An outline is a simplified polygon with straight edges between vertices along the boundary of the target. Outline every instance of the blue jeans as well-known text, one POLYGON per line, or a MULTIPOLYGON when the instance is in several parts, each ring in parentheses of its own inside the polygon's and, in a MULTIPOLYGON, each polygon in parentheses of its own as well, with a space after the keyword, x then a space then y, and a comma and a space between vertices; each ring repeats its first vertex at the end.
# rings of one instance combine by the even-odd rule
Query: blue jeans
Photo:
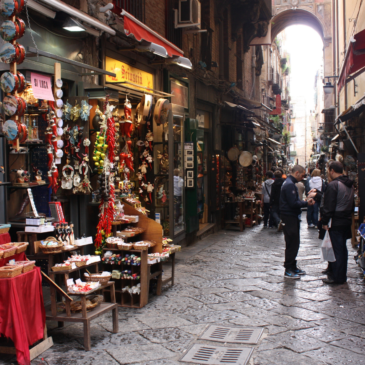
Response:
POLYGON ((348 253, 346 242, 349 234, 346 230, 342 230, 334 231, 331 229, 329 230, 330 236, 336 260, 335 262, 329 262, 330 269, 332 273, 331 276, 336 283, 342 284, 347 281, 347 275, 348 253))
POLYGON ((317 201, 313 206, 309 206, 308 204, 307 211, 307 221, 308 225, 315 224, 313 225, 318 226, 319 207, 319 203, 317 201))
POLYGON ((275 225, 277 228, 280 222, 280 213, 279 206, 275 205, 274 204, 271 208, 271 215, 274 227, 275 225))

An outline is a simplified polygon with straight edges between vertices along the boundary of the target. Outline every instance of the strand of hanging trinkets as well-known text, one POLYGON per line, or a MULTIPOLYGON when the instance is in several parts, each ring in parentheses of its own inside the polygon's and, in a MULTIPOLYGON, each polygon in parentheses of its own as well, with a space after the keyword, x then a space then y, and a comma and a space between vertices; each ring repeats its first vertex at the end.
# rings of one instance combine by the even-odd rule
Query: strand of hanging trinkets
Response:
POLYGON ((113 161, 114 161, 115 139, 115 123, 112 116, 113 106, 109 105, 107 97, 104 107, 104 111, 107 121, 106 140, 108 147, 108 154, 105 158, 102 174, 100 175, 98 180, 100 185, 99 196, 100 196, 99 217, 99 222, 97 228, 97 232, 95 240, 95 245, 98 250, 104 243, 106 238, 110 237, 112 234, 112 223, 114 219, 115 209, 114 205, 115 201, 115 192, 114 181, 115 169, 113 161))

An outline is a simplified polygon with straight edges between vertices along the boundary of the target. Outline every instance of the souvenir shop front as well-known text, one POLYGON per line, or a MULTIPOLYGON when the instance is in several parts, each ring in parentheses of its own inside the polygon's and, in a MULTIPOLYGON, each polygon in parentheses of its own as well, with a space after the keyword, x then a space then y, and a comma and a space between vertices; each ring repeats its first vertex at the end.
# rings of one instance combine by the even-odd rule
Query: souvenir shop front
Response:
POLYGON ((215 163, 217 164, 216 171, 217 175, 216 182, 220 181, 216 188, 220 190, 220 194, 216 193, 217 205, 222 211, 222 225, 227 228, 238 228, 242 231, 247 227, 252 227, 260 222, 262 218, 261 205, 261 193, 266 171, 277 165, 281 153, 280 149, 281 143, 269 137, 268 128, 264 126, 253 112, 241 106, 226 101, 227 108, 222 109, 221 120, 222 142, 221 141, 222 152, 216 154, 215 163))
MULTIPOLYGON (((146 305, 152 292, 160 296, 163 285, 174 284, 175 254, 181 248, 175 243, 185 232, 185 184, 196 175, 186 173, 193 170, 193 165, 184 163, 195 157, 190 146, 185 146, 186 101, 188 94, 183 83, 172 77, 169 91, 163 93, 163 75, 141 57, 131 59, 121 55, 112 47, 103 47, 103 67, 99 68, 72 60, 74 54, 80 50, 79 40, 60 40, 56 54, 43 51, 39 48, 35 54, 28 52, 24 60, 27 39, 20 45, 7 38, 0 51, 2 72, 0 78, 3 107, 1 125, 2 161, 0 185, 4 210, 0 224, 0 307, 0 313, 11 313, 11 322, 20 324, 10 328, 0 317, 0 334, 12 340, 16 350, 4 349, 0 338, 0 351, 15 351, 20 362, 28 364, 30 360, 53 345, 52 338, 47 337, 46 320, 57 321, 61 327, 65 321, 84 323, 84 347, 90 351, 90 322, 105 312, 112 312, 113 333, 118 331, 118 306, 140 308, 146 305), (50 290, 50 307, 43 307, 43 290, 50 290), (174 89, 181 91, 175 104, 171 103, 174 89), (162 266, 168 261, 172 263, 168 270, 162 266), (39 340, 43 340, 35 347, 29 347, 39 340), (42 281, 48 283, 48 287, 40 285, 42 281), (30 317, 26 312, 26 308, 33 313, 30 317)), ((42 34, 42 28, 34 28, 42 34)), ((12 17, 9 21, 20 22, 12 17)))

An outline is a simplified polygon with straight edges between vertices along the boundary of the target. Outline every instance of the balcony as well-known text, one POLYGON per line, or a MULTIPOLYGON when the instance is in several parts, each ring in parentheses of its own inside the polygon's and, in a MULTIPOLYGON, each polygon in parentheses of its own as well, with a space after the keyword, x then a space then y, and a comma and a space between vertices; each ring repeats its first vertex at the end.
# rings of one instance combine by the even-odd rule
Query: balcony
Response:
POLYGON ((295 151, 290 151, 290 156, 297 156, 297 152, 295 151))

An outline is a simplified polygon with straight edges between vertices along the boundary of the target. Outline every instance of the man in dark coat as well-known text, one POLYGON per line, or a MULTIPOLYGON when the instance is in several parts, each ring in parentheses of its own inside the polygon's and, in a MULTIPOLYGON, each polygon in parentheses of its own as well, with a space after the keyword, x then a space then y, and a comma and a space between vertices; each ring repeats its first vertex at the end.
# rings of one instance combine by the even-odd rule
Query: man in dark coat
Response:
POLYGON ((282 185, 280 197, 280 211, 285 239, 286 244, 285 255, 285 261, 284 265, 285 269, 285 277, 295 279, 300 279, 300 275, 305 275, 304 271, 298 268, 296 258, 299 250, 300 242, 300 223, 299 216, 301 213, 301 208, 314 204, 314 200, 312 199, 307 202, 300 200, 298 190, 295 184, 298 182, 303 180, 305 173, 305 169, 299 165, 295 165, 293 168, 291 173, 282 185))
MULTIPOLYGON (((347 239, 351 238, 351 232, 352 216, 354 208, 354 192, 353 181, 343 174, 343 165, 337 161, 329 164, 329 175, 332 180, 328 185, 325 192, 323 206, 321 210, 322 214, 322 227, 329 232, 336 260, 337 261, 329 263, 329 273, 327 279, 322 279, 325 284, 344 284, 347 280, 347 272, 348 252, 346 244, 347 239), (330 219, 331 223, 329 228, 330 219)), ((316 192, 315 198, 317 201, 321 199, 321 192, 316 192)), ((313 196, 310 192, 309 199, 313 196)))

